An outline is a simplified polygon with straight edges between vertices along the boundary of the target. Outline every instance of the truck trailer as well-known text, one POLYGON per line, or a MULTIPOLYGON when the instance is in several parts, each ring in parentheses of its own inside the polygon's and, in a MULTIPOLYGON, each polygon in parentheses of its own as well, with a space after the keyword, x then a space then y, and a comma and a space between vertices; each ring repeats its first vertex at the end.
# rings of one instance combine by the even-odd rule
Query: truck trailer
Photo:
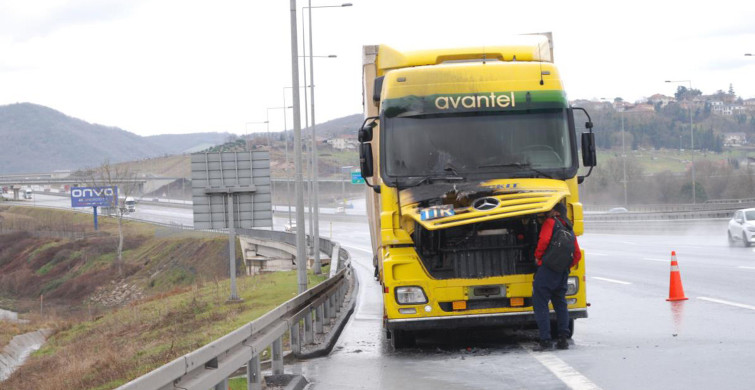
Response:
MULTIPOLYGON (((384 326, 393 347, 399 348, 414 344, 417 331, 492 326, 531 327, 535 325, 532 304, 532 283, 536 265, 534 252, 545 213, 559 203, 565 204, 576 235, 583 233, 583 209, 578 197, 578 185, 588 175, 578 177, 578 141, 574 112, 581 109, 569 106, 559 71, 553 63, 552 38, 549 34, 520 36, 506 45, 404 52, 385 45, 363 46, 363 101, 365 120, 359 131, 360 169, 365 180, 375 275, 381 285, 384 303, 384 326)), ((567 298, 572 332, 575 318, 587 318, 585 260, 569 273, 567 298)), ((582 164, 590 170, 597 164, 592 123, 588 120, 581 136, 582 164)))

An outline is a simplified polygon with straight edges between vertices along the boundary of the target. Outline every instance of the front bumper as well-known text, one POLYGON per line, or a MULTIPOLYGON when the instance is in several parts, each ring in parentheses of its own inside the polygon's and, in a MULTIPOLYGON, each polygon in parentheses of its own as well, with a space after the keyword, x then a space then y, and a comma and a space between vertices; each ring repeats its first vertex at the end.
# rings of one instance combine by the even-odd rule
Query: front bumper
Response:
MULTIPOLYGON (((518 327, 531 325, 535 324, 534 312, 516 312, 514 313, 480 314, 474 315, 465 315, 442 317, 433 317, 398 319, 386 320, 386 328, 390 330, 415 330, 448 329, 474 327, 518 327)), ((569 309, 569 315, 570 319, 587 318, 588 316, 586 307, 577 309, 569 309)), ((550 315, 552 320, 556 319, 555 312, 551 310, 550 315)))

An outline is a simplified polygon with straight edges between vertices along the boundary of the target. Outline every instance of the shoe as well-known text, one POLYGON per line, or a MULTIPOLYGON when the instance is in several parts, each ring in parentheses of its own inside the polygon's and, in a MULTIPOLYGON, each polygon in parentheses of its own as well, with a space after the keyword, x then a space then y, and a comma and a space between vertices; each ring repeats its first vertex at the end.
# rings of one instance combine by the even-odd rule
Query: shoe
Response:
POLYGON ((556 344, 556 348, 560 350, 567 350, 569 347, 568 341, 566 337, 559 337, 559 338, 556 344))
POLYGON ((552 350, 553 346, 553 345, 551 340, 540 340, 537 345, 533 348, 533 351, 537 352, 546 351, 552 350))

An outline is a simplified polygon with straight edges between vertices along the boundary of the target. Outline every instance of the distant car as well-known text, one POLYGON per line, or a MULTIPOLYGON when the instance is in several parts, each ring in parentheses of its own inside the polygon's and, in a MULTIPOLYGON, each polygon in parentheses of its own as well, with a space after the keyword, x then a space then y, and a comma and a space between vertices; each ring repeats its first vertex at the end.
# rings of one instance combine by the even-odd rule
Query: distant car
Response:
POLYGON ((750 247, 755 240, 755 208, 745 209, 736 211, 728 224, 728 230, 727 235, 729 244, 733 246, 737 241, 741 241, 745 247, 750 247))
POLYGON ((341 206, 340 206, 336 208, 336 213, 341 214, 345 214, 345 208, 341 206))
POLYGON ((617 208, 612 208, 607 212, 610 213, 627 213, 628 211, 626 208, 622 207, 615 207, 617 208))
POLYGON ((296 222, 292 222, 284 225, 284 230, 287 232, 296 232, 296 222))

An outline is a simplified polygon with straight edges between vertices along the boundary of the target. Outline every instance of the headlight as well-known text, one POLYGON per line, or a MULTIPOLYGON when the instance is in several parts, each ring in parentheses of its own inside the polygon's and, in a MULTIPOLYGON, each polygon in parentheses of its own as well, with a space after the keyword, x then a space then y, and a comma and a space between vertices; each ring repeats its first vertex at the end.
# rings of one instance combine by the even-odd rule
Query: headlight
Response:
POLYGON ((398 287, 395 290, 396 301, 400 304, 422 304, 427 303, 427 299, 422 288, 417 286, 404 286, 398 287))
POLYGON ((751 232, 755 232, 755 226, 747 226, 747 228, 746 229, 751 232))
POLYGON ((576 294, 579 288, 579 281, 578 277, 574 276, 569 276, 567 282, 567 288, 566 295, 572 295, 576 294))

